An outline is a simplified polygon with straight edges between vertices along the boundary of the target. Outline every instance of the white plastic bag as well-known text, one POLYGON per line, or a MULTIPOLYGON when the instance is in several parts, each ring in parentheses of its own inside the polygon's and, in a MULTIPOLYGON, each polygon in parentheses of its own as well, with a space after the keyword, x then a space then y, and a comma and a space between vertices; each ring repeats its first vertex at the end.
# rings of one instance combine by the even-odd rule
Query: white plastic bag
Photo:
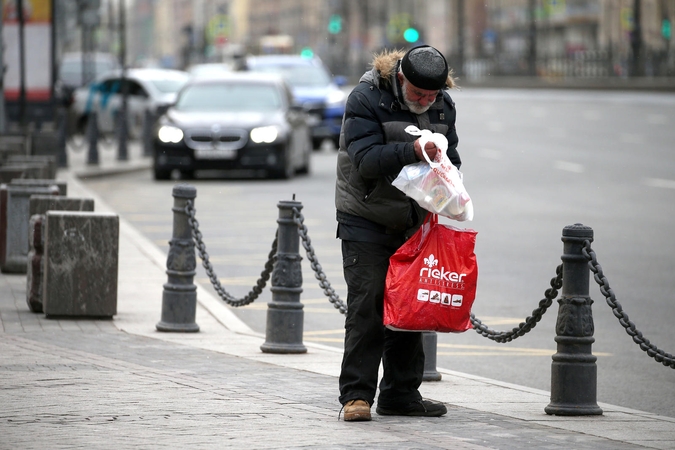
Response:
POLYGON ((411 125, 404 130, 411 135, 420 136, 420 144, 423 148, 428 141, 432 141, 439 149, 433 162, 424 151, 423 154, 426 161, 408 165, 403 168, 392 184, 418 203, 423 208, 431 212, 459 221, 471 221, 473 217, 473 205, 470 197, 464 186, 461 173, 450 161, 446 153, 448 144, 445 136, 439 133, 434 133, 428 130, 420 130, 416 127, 411 125))

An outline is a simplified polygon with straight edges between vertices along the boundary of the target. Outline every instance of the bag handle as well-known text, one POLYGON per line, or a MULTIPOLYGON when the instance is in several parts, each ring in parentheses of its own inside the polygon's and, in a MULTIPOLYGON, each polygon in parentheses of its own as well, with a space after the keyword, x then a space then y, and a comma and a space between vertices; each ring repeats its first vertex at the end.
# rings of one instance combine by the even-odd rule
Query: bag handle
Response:
POLYGON ((446 137, 440 133, 435 133, 425 129, 421 130, 417 127, 413 125, 410 125, 404 129, 409 134, 420 137, 420 145, 423 150, 427 142, 432 141, 442 152, 442 162, 433 162, 429 157, 425 151, 422 151, 423 156, 432 169, 441 167, 446 160, 450 161, 447 155, 448 142, 446 137))
POLYGON ((420 248, 422 243, 423 243, 432 227, 438 223, 438 215, 432 212, 428 212, 421 226, 422 230, 422 235, 420 241, 420 248))

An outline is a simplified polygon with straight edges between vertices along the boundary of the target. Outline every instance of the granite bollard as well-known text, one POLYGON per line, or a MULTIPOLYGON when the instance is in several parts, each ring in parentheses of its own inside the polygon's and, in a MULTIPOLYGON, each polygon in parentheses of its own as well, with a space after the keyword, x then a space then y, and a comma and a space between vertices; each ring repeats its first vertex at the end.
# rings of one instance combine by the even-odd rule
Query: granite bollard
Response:
POLYGON ((1 143, 0 144, 0 164, 4 164, 10 155, 23 155, 25 154, 25 150, 19 149, 21 148, 9 147, 3 147, 1 143))
POLYGON ((0 134, 0 149, 9 153, 14 154, 28 154, 27 143, 27 139, 25 135, 21 134, 0 134))
POLYGON ((56 177, 57 169, 56 157, 49 155, 9 155, 6 162, 8 164, 39 164, 45 166, 45 178, 53 179, 56 177))
POLYGON ((42 287, 43 263, 42 259, 44 254, 43 241, 43 227, 44 215, 36 215, 31 216, 29 224, 30 228, 29 236, 30 246, 27 259, 27 301, 30 311, 38 313, 43 311, 42 306, 42 287))
POLYGON ((10 184, 0 186, 0 270, 4 273, 27 273, 27 258, 29 247, 28 233, 30 216, 29 211, 29 200, 32 195, 59 195, 59 189, 56 185, 46 186, 26 186, 10 184))
POLYGON ((63 196, 67 196, 67 183, 66 181, 50 179, 30 178, 24 178, 20 179, 15 179, 11 180, 9 184, 17 186, 45 187, 50 186, 57 186, 59 191, 58 195, 63 196))
POLYGON ((119 218, 117 214, 107 213, 58 211, 48 211, 45 216, 44 241, 43 310, 47 318, 72 317, 102 318, 109 319, 117 313, 117 295, 119 248, 119 218))
POLYGON ((71 198, 63 196, 52 196, 34 195, 30 197, 29 206, 30 225, 29 230, 29 247, 27 267, 27 284, 26 297, 29 308, 32 312, 38 313, 43 312, 42 299, 42 282, 44 270, 43 263, 43 233, 44 215, 49 211, 79 211, 94 212, 94 199, 71 198))
POLYGON ((26 178, 27 174, 26 175, 27 170, 19 165, 13 165, 9 167, 0 166, 0 183, 10 183, 12 180, 26 178))
POLYGON ((43 179, 48 179, 50 174, 49 168, 45 163, 41 162, 30 162, 24 163, 14 161, 10 162, 6 162, 2 167, 9 169, 18 169, 23 170, 24 174, 23 178, 36 179, 36 178, 43 179))

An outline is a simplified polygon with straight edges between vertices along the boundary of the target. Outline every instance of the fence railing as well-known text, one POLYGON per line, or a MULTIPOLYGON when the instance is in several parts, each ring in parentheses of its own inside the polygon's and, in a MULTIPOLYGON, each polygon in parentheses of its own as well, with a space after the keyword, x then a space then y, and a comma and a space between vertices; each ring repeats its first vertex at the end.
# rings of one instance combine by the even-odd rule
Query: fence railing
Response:
MULTIPOLYGON (((195 200, 197 193, 193 185, 177 184, 173 190, 173 232, 167 262, 168 282, 164 285, 161 320, 157 325, 158 331, 199 332, 196 322, 196 287, 193 282, 196 266, 195 247, 216 293, 223 301, 233 307, 245 306, 256 300, 271 278, 272 301, 268 303, 266 338, 260 349, 266 353, 304 353, 308 350, 302 343, 304 312, 300 299, 303 284, 299 250, 301 240, 316 278, 326 297, 340 313, 347 314, 348 308, 331 286, 316 256, 302 213, 302 204, 296 200, 279 202, 278 228, 261 276, 248 294, 239 300, 222 287, 210 261, 196 215, 195 200)), ((472 314, 471 319, 475 331, 482 336, 499 343, 507 343, 526 334, 536 326, 561 291, 556 327, 557 352, 552 356, 551 402, 544 410, 550 415, 594 415, 603 414, 596 400, 597 371, 596 360, 591 348, 594 341, 594 326, 591 306, 593 302, 589 293, 591 272, 613 313, 637 345, 657 362, 675 369, 675 357, 654 345, 638 330, 616 298, 591 246, 594 230, 581 224, 564 227, 562 234, 563 248, 562 261, 537 307, 520 325, 508 331, 494 331, 472 314)), ((424 381, 436 381, 442 379, 436 368, 436 334, 425 332, 423 341, 426 358, 424 381)))
MULTIPOLYGON (((524 54, 499 53, 489 57, 466 58, 462 64, 461 78, 471 81, 483 80, 489 77, 512 76, 535 76, 545 78, 562 78, 566 79, 577 78, 595 79, 631 76, 630 55, 620 54, 600 50, 596 51, 580 51, 557 55, 538 56, 534 61, 534 74, 530 62, 524 54)), ((663 53, 652 53, 646 54, 641 76, 652 77, 675 77, 675 55, 663 53)))

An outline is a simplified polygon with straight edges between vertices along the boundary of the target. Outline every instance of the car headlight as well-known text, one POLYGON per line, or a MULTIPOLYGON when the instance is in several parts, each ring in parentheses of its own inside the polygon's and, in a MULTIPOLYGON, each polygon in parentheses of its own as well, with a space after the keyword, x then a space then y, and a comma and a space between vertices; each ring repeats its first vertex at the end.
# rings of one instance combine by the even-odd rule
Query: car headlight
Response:
POLYGON ((250 135, 251 140, 255 143, 270 143, 274 142, 277 138, 279 134, 279 129, 275 126, 267 126, 265 127, 261 127, 255 128, 251 130, 250 135))
POLYGON ((159 128, 158 137, 162 142, 169 143, 179 143, 183 138, 183 133, 181 129, 174 126, 165 125, 159 128))
POLYGON ((330 93, 327 98, 327 103, 328 107, 338 107, 343 105, 346 97, 346 95, 343 91, 339 90, 335 90, 330 93))

